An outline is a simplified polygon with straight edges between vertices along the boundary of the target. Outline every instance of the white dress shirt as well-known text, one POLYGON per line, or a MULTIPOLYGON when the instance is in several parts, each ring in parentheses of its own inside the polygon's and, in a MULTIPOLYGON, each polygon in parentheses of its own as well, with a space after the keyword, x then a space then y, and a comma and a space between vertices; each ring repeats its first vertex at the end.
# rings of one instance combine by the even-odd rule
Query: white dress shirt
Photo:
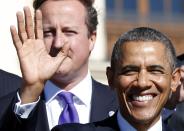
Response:
MULTIPOLYGON (((137 131, 132 125, 128 123, 129 122, 125 120, 121 114, 119 110, 117 114, 117 119, 120 130, 121 131, 137 131)), ((161 116, 158 121, 151 127, 147 130, 149 131, 162 131, 162 121, 161 116)))
MULTIPOLYGON (((89 70, 88 73, 86 77, 79 83, 73 88, 70 90, 68 91, 75 95, 73 98, 75 106, 79 116, 79 119, 80 123, 88 123, 90 119, 91 102, 92 90, 92 81, 90 73, 89 74, 89 70)), ((64 90, 62 90, 50 81, 47 81, 45 86, 44 88, 44 92, 46 103, 46 108, 49 126, 50 130, 51 129, 55 126, 58 125, 59 117, 63 109, 63 104, 62 100, 56 95, 58 94, 63 91, 64 90)), ((20 102, 16 103, 15 109, 14 110, 16 114, 20 115, 20 117, 25 118, 26 118, 30 115, 29 114, 33 109, 36 105, 38 101, 33 103, 22 105, 20 105, 21 101, 20 99, 20 102)))

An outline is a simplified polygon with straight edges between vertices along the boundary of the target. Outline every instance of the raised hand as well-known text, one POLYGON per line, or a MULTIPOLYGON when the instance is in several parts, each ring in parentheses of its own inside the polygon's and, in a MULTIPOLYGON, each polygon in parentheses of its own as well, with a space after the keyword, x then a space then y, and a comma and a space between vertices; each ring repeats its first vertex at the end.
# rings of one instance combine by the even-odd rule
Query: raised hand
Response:
POLYGON ((17 20, 18 32, 17 32, 15 27, 11 25, 10 29, 14 45, 16 49, 18 56, 20 64, 22 74, 24 81, 23 87, 21 88, 20 95, 22 103, 27 103, 32 102, 37 100, 43 90, 46 80, 50 79, 60 66, 64 60, 67 56, 69 48, 69 44, 65 43, 63 47, 56 57, 54 57, 50 56, 46 49, 43 39, 42 18, 42 16, 41 11, 37 10, 35 14, 35 20, 34 18, 35 23, 33 22, 30 9, 26 6, 24 9, 24 17, 22 12, 17 12, 17 20))

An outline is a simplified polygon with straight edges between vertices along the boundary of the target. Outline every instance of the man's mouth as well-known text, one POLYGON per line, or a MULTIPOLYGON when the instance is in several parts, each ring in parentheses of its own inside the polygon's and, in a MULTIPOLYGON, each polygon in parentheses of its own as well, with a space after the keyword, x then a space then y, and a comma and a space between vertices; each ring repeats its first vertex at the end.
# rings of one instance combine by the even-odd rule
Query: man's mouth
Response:
POLYGON ((130 99, 128 101, 133 105, 137 107, 142 107, 149 106, 147 105, 153 102, 155 98, 157 98, 158 95, 155 93, 146 93, 144 94, 133 94, 129 95, 128 99, 130 99))
POLYGON ((132 100, 134 101, 138 101, 142 102, 145 101, 149 101, 153 99, 155 97, 152 95, 132 95, 132 100))

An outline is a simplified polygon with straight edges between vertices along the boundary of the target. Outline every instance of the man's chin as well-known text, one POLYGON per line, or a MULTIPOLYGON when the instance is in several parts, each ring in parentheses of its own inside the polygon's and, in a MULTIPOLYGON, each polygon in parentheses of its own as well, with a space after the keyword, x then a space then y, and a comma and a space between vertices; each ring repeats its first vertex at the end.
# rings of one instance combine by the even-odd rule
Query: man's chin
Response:
POLYGON ((63 77, 67 74, 66 73, 64 70, 60 70, 56 72, 55 73, 52 78, 55 79, 63 77))
POLYGON ((151 123, 155 123, 153 122, 158 120, 156 120, 157 118, 155 115, 154 111, 150 112, 146 112, 148 113, 143 112, 142 114, 138 113, 140 114, 133 114, 132 117, 133 121, 138 124, 148 124, 149 125, 151 123))

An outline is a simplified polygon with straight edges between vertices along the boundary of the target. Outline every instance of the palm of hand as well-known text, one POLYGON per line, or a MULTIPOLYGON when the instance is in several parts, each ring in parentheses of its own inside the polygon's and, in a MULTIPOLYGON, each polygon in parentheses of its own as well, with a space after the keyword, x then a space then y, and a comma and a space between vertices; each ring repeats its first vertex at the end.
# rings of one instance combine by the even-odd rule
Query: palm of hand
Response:
POLYGON ((32 39, 28 39, 18 51, 21 68, 23 74, 22 74, 27 83, 28 84, 32 84, 38 81, 38 80, 43 81, 44 81, 50 78, 54 73, 57 69, 60 64, 56 63, 55 60, 57 60, 53 57, 52 57, 49 55, 43 42, 43 40, 37 39, 38 40, 32 39))

